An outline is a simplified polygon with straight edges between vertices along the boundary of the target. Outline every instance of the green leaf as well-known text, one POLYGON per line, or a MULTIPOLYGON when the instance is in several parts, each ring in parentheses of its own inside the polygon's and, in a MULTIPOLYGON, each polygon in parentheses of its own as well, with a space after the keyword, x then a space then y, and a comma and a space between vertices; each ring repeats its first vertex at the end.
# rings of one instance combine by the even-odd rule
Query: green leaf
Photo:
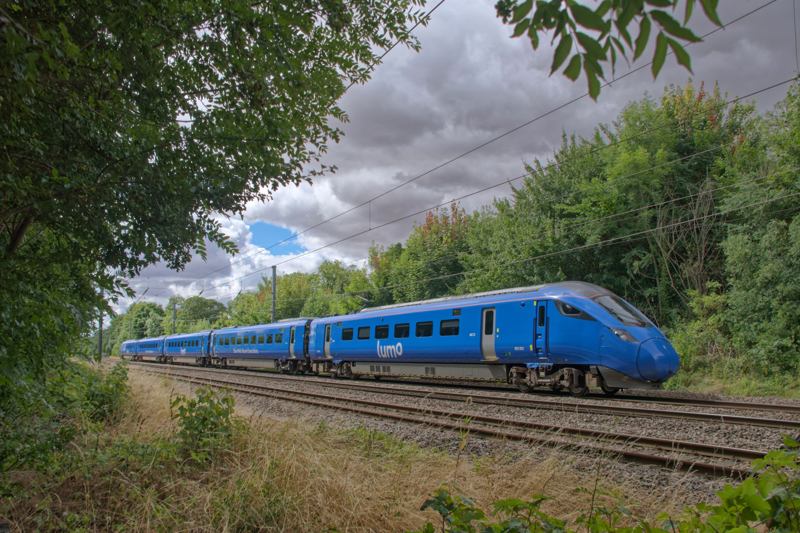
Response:
POLYGON ((534 24, 530 24, 528 31, 528 35, 531 41, 532 46, 535 51, 538 47, 539 43, 539 39, 538 32, 534 24))
POLYGON ((685 18, 684 25, 684 26, 687 25, 692 15, 695 0, 686 0, 685 18))
POLYGON ((527 16, 533 7, 533 0, 526 0, 524 3, 518 6, 513 9, 514 15, 510 23, 512 24, 516 24, 526 16, 527 16))
POLYGON ((640 23, 640 31, 635 43, 635 51, 633 60, 636 61, 643 53, 648 41, 651 28, 651 23, 648 17, 644 15, 640 23))
POLYGON ((673 1, 671 0, 646 0, 646 3, 653 6, 662 8, 667 7, 673 7, 673 1))
POLYGON ((572 44, 572 38, 569 34, 564 33, 556 49, 551 69, 551 74, 558 70, 569 54, 572 44))
POLYGON ((530 19, 525 19, 517 25, 513 33, 512 37, 518 37, 522 35, 530 26, 530 19))
POLYGON ((682 45, 676 41, 670 38, 666 38, 668 43, 675 54, 677 59, 678 63, 686 68, 692 73, 691 63, 691 59, 688 53, 684 49, 682 45))
POLYGON ((653 60, 652 71, 654 79, 657 77, 665 61, 667 50, 667 37, 660 31, 656 43, 656 48, 653 60))
POLYGON ((722 26, 722 23, 717 13, 717 8, 718 0, 700 0, 704 11, 707 17, 714 23, 719 26, 722 26))
POLYGON ((582 64, 581 58, 580 54, 575 54, 570 61, 567 67, 564 71, 563 74, 574 82, 579 77, 582 64))
POLYGON ((621 36, 631 48, 633 46, 633 42, 629 32, 628 32, 626 27, 619 24, 619 21, 615 21, 614 23, 617 29, 621 36))
POLYGON ((607 57, 603 47, 597 40, 583 33, 579 32, 576 35, 580 44, 587 52, 588 56, 595 60, 606 60, 607 57))
POLYGON ((692 42, 697 42, 702 39, 689 29, 681 26, 679 22, 666 12, 658 10, 654 10, 650 12, 650 16, 658 22, 663 28, 667 32, 676 37, 692 42))
POLYGON ((588 84, 590 97, 596 101, 599 94, 601 86, 596 74, 593 68, 591 67, 588 61, 584 63, 584 72, 586 73, 588 84))
POLYGON ((609 23, 605 21, 592 10, 580 4, 575 3, 570 6, 570 9, 574 18, 577 23, 586 28, 603 32, 607 31, 609 27, 609 23))

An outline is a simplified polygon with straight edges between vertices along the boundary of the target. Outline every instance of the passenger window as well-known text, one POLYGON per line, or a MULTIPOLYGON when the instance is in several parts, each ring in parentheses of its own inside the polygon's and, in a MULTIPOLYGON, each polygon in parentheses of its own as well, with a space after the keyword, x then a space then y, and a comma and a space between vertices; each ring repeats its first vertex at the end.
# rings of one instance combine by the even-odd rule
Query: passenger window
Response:
POLYGON ((242 343, 242 337, 237 337, 235 342, 236 342, 237 345, 241 345, 242 343))
POLYGON ((415 333, 416 337, 428 337, 432 336, 433 322, 429 321, 430 322, 422 322, 416 323, 416 331, 415 333))
POLYGON ((245 338, 244 336, 244 343, 245 345, 249 345, 250 338, 248 337, 250 336, 246 336, 245 338))
POLYGON ((395 325, 394 330, 394 338, 408 338, 410 334, 410 324, 406 323, 404 324, 399 324, 395 325))
POLYGON ((259 335, 258 339, 258 343, 260 344, 264 344, 265 338, 265 336, 263 335, 259 335))
POLYGON ((251 337, 251 344, 256 344, 256 336, 254 335, 252 336, 251 337))
POLYGON ((276 334, 275 343, 277 344, 282 343, 282 333, 278 333, 280 334, 276 334))
POLYGON ((494 331, 494 310, 488 310, 485 314, 484 335, 493 335, 494 331))
POLYGON ((376 326, 375 333, 375 338, 378 339, 385 339, 389 337, 389 326, 387 325, 378 325, 380 326, 376 326))
POLYGON ((455 336, 459 334, 459 319, 453 319, 451 320, 444 320, 440 322, 440 336, 455 336))
POLYGON ((230 337, 226 337, 228 338, 225 338, 225 344, 226 346, 230 345, 230 337))
POLYGON ((267 337, 267 344, 272 344, 273 342, 273 336, 272 334, 268 334, 267 337))
POLYGON ((219 340, 219 345, 222 346, 223 344, 223 338, 220 337, 219 340))
POLYGON ((342 340, 344 341, 348 341, 353 339, 353 328, 347 328, 342 330, 342 340))
POLYGON ((359 327, 358 330, 358 340, 366 340, 370 339, 370 327, 359 327))

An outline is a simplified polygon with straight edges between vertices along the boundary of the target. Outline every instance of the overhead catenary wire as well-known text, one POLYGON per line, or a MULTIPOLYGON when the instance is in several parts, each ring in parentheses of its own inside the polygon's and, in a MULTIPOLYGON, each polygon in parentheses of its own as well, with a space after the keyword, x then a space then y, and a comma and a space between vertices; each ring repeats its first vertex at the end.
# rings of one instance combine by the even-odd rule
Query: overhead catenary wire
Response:
MULTIPOLYGON (((467 151, 372 198, 308 228, 298 232, 262 250, 203 276, 179 286, 187 286, 199 280, 231 267, 236 264, 266 252, 271 249, 349 213, 354 211, 413 182, 497 141, 546 117, 588 96, 588 92, 528 121, 467 151)), ((763 9, 778 1, 770 0, 770 1, 703 35, 701 40, 763 9)), ((651 61, 612 80, 602 85, 602 87, 607 87, 629 76, 646 68, 651 65, 651 61)), ((431 12, 438 8, 444 0, 441 1, 431 12)), ((671 55, 675 52, 669 51, 666 55, 671 55)), ((688 43, 687 46, 695 43, 688 43)))

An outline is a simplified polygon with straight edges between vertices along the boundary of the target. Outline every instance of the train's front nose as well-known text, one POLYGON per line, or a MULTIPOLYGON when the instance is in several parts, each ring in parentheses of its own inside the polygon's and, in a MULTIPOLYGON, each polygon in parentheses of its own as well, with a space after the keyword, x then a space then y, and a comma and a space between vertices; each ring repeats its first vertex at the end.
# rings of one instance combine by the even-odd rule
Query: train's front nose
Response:
POLYGON ((655 338, 644 341, 640 344, 637 357, 637 367, 640 374, 645 380, 653 382, 660 382, 668 380, 677 374, 680 365, 678 354, 668 341, 664 339, 655 338))

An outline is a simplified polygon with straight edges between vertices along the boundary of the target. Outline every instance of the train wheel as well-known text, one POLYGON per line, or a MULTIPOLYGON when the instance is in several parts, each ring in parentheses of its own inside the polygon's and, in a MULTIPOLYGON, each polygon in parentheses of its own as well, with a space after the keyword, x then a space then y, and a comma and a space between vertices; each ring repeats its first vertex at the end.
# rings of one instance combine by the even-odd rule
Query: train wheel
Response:
POLYGON ((575 397, 582 397, 587 395, 589 391, 588 387, 582 386, 574 387, 576 386, 572 386, 568 389, 570 393, 570 394, 575 397))
POLYGON ((533 390, 533 386, 530 385, 526 383, 518 383, 517 386, 520 391, 524 393, 529 393, 533 390))
POLYGON ((379 381, 382 377, 383 376, 377 375, 373 375, 374 380, 379 381))
POLYGON ((612 396, 614 395, 622 389, 609 387, 605 382, 604 379, 601 383, 601 388, 606 395, 608 396, 612 396))
POLYGON ((359 374, 357 374, 351 373, 349 377, 350 377, 350 379, 355 381, 356 380, 360 379, 361 375, 359 374))

